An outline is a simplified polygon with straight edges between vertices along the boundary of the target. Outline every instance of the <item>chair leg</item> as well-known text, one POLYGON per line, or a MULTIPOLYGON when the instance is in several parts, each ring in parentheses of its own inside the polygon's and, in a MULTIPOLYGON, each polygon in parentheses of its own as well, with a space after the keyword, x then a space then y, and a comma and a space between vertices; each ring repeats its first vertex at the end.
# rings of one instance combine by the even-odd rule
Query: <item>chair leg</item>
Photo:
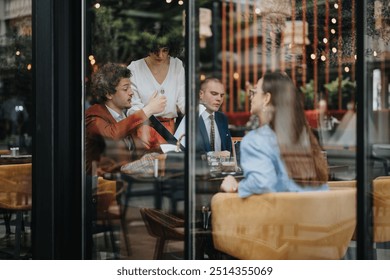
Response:
POLYGON ((10 223, 12 215, 13 214, 8 212, 8 211, 3 214, 3 215, 6 231, 6 236, 9 236, 11 233, 10 223))
POLYGON ((114 255, 114 258, 117 259, 118 253, 119 251, 116 246, 114 235, 113 230, 114 232, 114 228, 111 222, 111 221, 107 215, 105 219, 105 224, 107 224, 109 231, 110 238, 112 250, 114 255))
POLYGON ((21 235, 22 221, 22 217, 23 213, 22 212, 18 212, 16 213, 17 217, 16 221, 15 238, 15 243, 14 254, 14 258, 19 258, 20 254, 21 242, 21 235))
POLYGON ((165 246, 165 239, 161 238, 157 238, 155 248, 154 255, 154 259, 157 260, 161 260, 163 259, 163 255, 165 246))
POLYGON ((120 218, 121 222, 121 223, 123 234, 124 239, 127 252, 128 256, 132 255, 130 242, 128 239, 128 230, 127 223, 126 219, 124 215, 120 215, 123 216, 120 218))

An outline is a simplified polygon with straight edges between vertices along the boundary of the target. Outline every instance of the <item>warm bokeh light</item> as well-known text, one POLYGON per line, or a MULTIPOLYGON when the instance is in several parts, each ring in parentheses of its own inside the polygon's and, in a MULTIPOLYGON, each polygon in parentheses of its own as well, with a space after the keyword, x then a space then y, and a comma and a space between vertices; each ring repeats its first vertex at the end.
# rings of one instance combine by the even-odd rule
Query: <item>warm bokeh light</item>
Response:
POLYGON ((101 3, 97 3, 93 6, 97 9, 99 9, 101 5, 99 4, 101 3))
POLYGON ((310 56, 312 60, 316 59, 316 55, 315 54, 311 54, 310 56))
POLYGON ((181 0, 179 0, 178 3, 179 5, 183 5, 185 3, 181 0))
POLYGON ((336 24, 337 22, 336 18, 332 18, 331 21, 333 24, 336 24))
POLYGON ((168 4, 172 2, 172 0, 166 0, 166 4, 167 2, 168 4))
POLYGON ((18 56, 21 54, 19 50, 18 51, 17 50, 15 54, 18 56))
POLYGON ((336 30, 332 28, 331 31, 332 34, 335 34, 336 32, 336 30))
POLYGON ((30 64, 27 65, 27 70, 31 70, 32 69, 32 65, 30 64))
POLYGON ((357 60, 357 55, 354 55, 354 59, 357 60))
POLYGON ((323 43, 326 43, 324 44, 328 43, 328 39, 327 38, 323 38, 323 43))
POLYGON ((203 74, 200 75, 200 80, 203 81, 206 79, 206 76, 203 74))
POLYGON ((94 59, 94 56, 93 55, 89 55, 89 57, 88 57, 90 61, 94 59))
POLYGON ((94 65, 96 62, 93 58, 90 62, 91 65, 94 65))
POLYGON ((337 52, 337 48, 335 47, 333 47, 332 50, 333 53, 336 53, 337 52))
POLYGON ((335 3, 334 6, 335 9, 339 9, 337 8, 339 7, 337 3, 335 3))
POLYGON ((324 55, 322 55, 321 58, 322 61, 325 61, 326 60, 326 56, 324 55))
POLYGON ((259 15, 261 11, 258 7, 257 9, 256 7, 255 12, 258 16, 259 15))
POLYGON ((346 73, 347 71, 347 74, 350 70, 350 68, 346 66, 344 69, 346 73))
POLYGON ((240 76, 239 73, 235 72, 233 75, 233 78, 236 80, 238 80, 240 76))

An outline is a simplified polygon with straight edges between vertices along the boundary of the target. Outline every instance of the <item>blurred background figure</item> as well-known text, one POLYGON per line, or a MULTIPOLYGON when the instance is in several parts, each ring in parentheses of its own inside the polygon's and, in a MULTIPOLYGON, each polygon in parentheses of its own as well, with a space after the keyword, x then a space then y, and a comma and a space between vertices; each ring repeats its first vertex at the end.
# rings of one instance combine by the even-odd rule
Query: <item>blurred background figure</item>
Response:
POLYGON ((322 99, 318 102, 318 112, 319 116, 318 119, 318 137, 321 144, 323 146, 329 145, 329 142, 328 144, 330 138, 334 133, 336 129, 340 122, 339 120, 331 115, 328 110, 328 105, 326 100, 322 99))
POLYGON ((350 147, 356 147, 356 116, 355 107, 353 102, 349 102, 347 105, 347 111, 341 120, 332 136, 329 138, 328 145, 333 146, 341 146, 345 148, 350 147))

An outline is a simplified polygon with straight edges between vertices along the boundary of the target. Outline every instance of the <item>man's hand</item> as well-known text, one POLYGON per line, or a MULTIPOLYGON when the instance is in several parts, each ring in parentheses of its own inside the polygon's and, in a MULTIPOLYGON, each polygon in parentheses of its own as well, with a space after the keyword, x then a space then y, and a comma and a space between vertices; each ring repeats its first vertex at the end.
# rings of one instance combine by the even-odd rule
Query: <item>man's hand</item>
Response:
POLYGON ((143 109, 143 110, 147 117, 149 117, 152 115, 157 114, 163 112, 165 108, 167 103, 167 99, 165 96, 161 95, 158 94, 156 90, 153 95, 150 99, 148 103, 143 109))

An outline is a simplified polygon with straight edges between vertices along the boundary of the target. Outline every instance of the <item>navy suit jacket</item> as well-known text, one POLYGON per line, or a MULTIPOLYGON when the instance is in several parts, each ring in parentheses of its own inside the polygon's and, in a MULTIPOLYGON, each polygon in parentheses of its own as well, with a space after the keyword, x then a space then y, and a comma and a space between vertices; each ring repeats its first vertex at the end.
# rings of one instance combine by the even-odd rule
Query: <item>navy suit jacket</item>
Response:
MULTIPOLYGON (((222 151, 226 150, 231 152, 232 148, 231 135, 228 126, 228 120, 226 116, 221 112, 215 112, 215 120, 221 140, 221 149, 222 151)), ((209 138, 203 118, 200 116, 199 118, 197 138, 196 148, 199 153, 203 154, 209 152, 211 149, 209 138)))

